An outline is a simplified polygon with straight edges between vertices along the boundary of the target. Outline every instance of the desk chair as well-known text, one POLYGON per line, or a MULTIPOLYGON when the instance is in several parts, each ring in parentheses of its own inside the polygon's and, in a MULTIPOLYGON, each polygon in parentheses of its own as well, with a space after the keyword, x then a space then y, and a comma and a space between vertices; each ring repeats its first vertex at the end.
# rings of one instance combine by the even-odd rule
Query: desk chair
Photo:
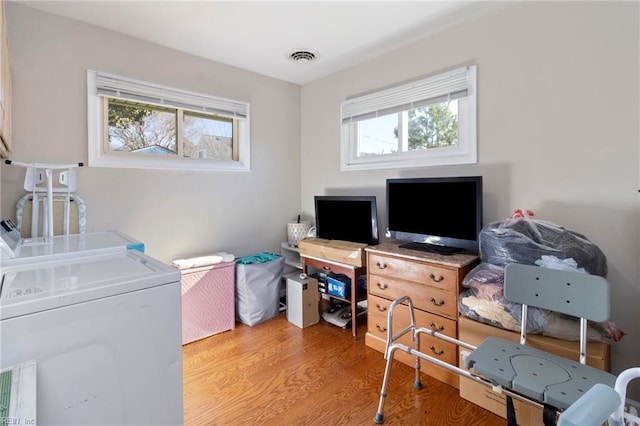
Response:
POLYGON ((416 327, 412 300, 408 297, 402 297, 392 302, 389 309, 387 343, 385 352, 386 364, 378 410, 373 421, 379 424, 384 422, 383 409, 387 386, 394 354, 399 349, 415 357, 415 376, 414 387, 421 388, 420 375, 420 361, 424 360, 491 387, 507 395, 507 421, 509 425, 517 425, 511 397, 516 398, 543 408, 543 420, 546 425, 555 425, 557 420, 564 425, 600 425, 610 417, 610 423, 618 425, 622 421, 626 384, 635 377, 640 376, 640 369, 633 369, 622 377, 616 387, 616 376, 586 365, 587 320, 601 322, 609 319, 610 296, 608 283, 604 278, 579 272, 557 270, 522 264, 510 264, 505 268, 504 293, 505 299, 522 304, 521 336, 519 344, 491 336, 477 347, 429 329, 416 327), (527 310, 529 305, 569 315, 580 318, 580 363, 526 346, 526 326, 527 310), (466 370, 443 362, 420 351, 420 334, 427 334, 450 342, 471 351, 464 362, 466 370), (393 333, 393 312, 396 307, 407 305, 411 323, 397 334, 393 333), (411 334, 413 347, 394 342, 407 333, 411 334), (558 413, 565 412, 558 419, 558 413))

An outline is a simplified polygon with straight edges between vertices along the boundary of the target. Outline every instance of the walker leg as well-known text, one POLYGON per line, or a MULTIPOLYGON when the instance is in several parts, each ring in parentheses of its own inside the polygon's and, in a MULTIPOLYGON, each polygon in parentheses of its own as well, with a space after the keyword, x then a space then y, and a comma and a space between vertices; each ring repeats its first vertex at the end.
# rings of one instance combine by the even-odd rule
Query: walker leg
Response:
POLYGON ((388 383, 388 379, 390 374, 393 358, 396 348, 391 346, 387 355, 387 360, 383 380, 378 409, 373 419, 376 424, 383 424, 384 422, 383 410, 384 402, 386 395, 386 391, 388 383))
MULTIPOLYGON (((416 354, 415 359, 415 367, 414 388, 417 389, 422 389, 422 385, 420 375, 420 369, 421 363, 420 359, 416 354)), ((414 326, 414 337, 416 344, 416 349, 419 353, 420 349, 420 338, 419 334, 415 333, 415 324, 414 326)))
POLYGON ((414 381, 414 388, 419 390, 423 388, 420 377, 420 365, 419 361, 416 360, 415 378, 414 381))

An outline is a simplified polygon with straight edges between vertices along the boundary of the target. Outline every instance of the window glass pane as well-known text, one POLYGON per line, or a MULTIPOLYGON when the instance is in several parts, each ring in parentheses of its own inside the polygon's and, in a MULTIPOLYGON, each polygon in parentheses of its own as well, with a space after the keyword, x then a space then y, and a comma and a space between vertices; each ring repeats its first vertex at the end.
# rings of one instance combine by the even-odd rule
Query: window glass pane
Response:
POLYGON ((218 117, 211 115, 201 114, 184 111, 183 134, 183 155, 186 157, 216 159, 221 160, 233 160, 233 120, 228 118, 218 117))
POLYGON ((458 143, 458 101, 454 100, 450 102, 440 103, 414 109, 408 111, 408 151, 435 148, 453 146, 458 143))
POLYGON ((150 154, 173 155, 177 154, 176 131, 176 109, 158 107, 139 103, 112 99, 108 99, 108 123, 109 151, 132 152, 150 154))
POLYGON ((357 156, 360 157, 375 155, 382 155, 398 152, 398 113, 388 115, 374 118, 358 122, 358 141, 357 156))
POLYGON ((349 97, 341 105, 341 171, 408 168, 477 163, 477 65, 472 65, 393 87, 355 97, 349 97))

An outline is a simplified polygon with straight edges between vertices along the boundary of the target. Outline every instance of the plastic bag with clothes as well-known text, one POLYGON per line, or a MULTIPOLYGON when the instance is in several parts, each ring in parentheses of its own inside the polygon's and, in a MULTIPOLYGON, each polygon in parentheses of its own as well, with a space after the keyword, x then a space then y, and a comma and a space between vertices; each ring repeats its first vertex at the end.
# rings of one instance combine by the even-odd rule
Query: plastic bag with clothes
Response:
MULTIPOLYGON (((519 331, 522 319, 521 314, 521 304, 514 303, 504 298, 503 294, 504 280, 504 266, 494 265, 483 262, 470 271, 463 280, 462 284, 465 289, 459 296, 459 310, 460 314, 471 319, 512 331, 519 331)), ((527 332, 567 340, 579 340, 580 332, 580 324, 577 318, 530 306, 528 310, 527 321, 527 332)), ((625 333, 617 328, 611 320, 599 323, 589 322, 586 338, 590 341, 601 341, 612 343, 620 341, 625 333)), ((579 271, 571 262, 548 256, 535 263, 539 266, 567 270, 579 271)))
MULTIPOLYGON (((459 311, 462 315, 472 319, 505 329, 513 331, 519 331, 521 322, 521 305, 509 301, 503 297, 504 277, 504 266, 490 264, 482 261, 464 277, 462 284, 465 289, 459 296, 459 311)), ((541 334, 547 323, 541 310, 530 306, 527 317, 527 333, 541 334)))
POLYGON ((582 268, 591 274, 606 277, 607 273, 607 259, 599 247, 583 235, 551 222, 531 218, 528 214, 524 214, 488 224, 481 231, 479 235, 480 256, 482 261, 490 264, 503 266, 510 263, 534 264, 544 256, 553 256, 560 260, 573 259, 577 268, 582 268))

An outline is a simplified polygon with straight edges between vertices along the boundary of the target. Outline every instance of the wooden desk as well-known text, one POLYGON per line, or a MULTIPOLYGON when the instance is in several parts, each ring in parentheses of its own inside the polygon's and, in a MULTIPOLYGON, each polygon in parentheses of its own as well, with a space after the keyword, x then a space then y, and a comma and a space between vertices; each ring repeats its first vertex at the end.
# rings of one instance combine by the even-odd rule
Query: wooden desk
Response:
POLYGON ((357 306, 358 302, 368 299, 366 292, 358 292, 357 278, 362 275, 366 274, 366 266, 358 267, 325 259, 305 255, 301 255, 303 273, 311 274, 307 269, 310 267, 320 270, 325 273, 330 273, 343 274, 350 278, 351 284, 351 298, 341 298, 327 293, 331 298, 341 300, 351 304, 351 310, 352 314, 351 323, 353 338, 357 338, 357 306))

